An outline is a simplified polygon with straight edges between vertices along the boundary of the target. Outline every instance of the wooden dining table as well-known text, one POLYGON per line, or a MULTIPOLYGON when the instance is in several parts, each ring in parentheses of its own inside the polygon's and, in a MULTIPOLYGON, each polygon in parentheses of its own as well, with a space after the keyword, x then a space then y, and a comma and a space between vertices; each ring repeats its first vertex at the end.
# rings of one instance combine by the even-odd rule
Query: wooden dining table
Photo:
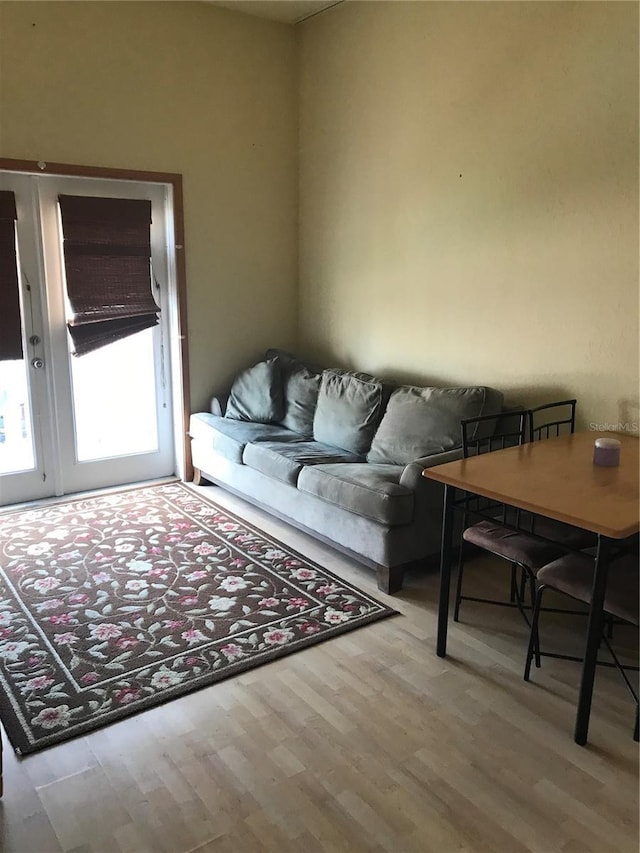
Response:
POLYGON ((491 499, 510 506, 590 531, 597 535, 592 594, 586 635, 574 736, 576 743, 584 745, 587 739, 598 649, 602 632, 603 607, 610 553, 618 541, 638 533, 640 526, 639 490, 639 441, 636 435, 590 431, 550 438, 447 463, 423 470, 424 477, 443 483, 445 488, 442 534, 437 642, 437 655, 446 656, 451 571, 453 555, 454 503, 456 489, 491 499), (597 466, 593 461, 594 441, 601 437, 614 437, 621 442, 620 464, 614 467, 597 466))

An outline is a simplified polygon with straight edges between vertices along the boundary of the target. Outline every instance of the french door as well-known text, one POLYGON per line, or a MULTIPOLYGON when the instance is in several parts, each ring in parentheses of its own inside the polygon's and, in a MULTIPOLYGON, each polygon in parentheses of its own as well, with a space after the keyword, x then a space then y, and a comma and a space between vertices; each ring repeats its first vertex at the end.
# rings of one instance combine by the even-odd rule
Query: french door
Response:
POLYGON ((171 192, 167 184, 28 174, 1 171, 0 189, 14 192, 16 204, 16 237, 23 339, 23 359, 0 362, 0 505, 168 476, 176 472, 174 413, 171 389, 171 327, 176 313, 171 231, 171 192), (151 288, 159 310, 159 324, 81 356, 75 356, 67 327, 69 316, 58 195, 151 200, 151 288))

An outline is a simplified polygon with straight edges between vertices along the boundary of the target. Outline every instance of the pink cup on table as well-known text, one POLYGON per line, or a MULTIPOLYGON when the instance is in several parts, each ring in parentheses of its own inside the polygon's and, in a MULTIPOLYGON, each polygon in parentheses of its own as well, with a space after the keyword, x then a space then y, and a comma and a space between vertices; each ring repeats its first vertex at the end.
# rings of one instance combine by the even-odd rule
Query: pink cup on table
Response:
POLYGON ((614 467, 619 465, 620 459, 620 452, 621 442, 613 438, 599 438, 595 440, 593 461, 597 465, 608 467, 614 467))

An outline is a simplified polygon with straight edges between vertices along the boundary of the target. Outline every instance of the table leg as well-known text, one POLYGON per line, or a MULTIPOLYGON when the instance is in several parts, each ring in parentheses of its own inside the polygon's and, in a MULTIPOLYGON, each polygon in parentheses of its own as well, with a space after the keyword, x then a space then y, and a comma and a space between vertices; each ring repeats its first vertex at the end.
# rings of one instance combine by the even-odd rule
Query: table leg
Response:
POLYGON ((453 504, 455 488, 444 484, 444 498, 441 547, 440 579, 437 642, 437 655, 443 658, 446 654, 446 648, 451 574, 453 526, 453 504))
POLYGON ((580 745, 586 745, 587 739, 596 665, 597 655, 602 633, 603 608, 609 561, 609 541, 599 534, 595 560, 594 576, 584 656, 580 689, 574 736, 575 742, 580 745))

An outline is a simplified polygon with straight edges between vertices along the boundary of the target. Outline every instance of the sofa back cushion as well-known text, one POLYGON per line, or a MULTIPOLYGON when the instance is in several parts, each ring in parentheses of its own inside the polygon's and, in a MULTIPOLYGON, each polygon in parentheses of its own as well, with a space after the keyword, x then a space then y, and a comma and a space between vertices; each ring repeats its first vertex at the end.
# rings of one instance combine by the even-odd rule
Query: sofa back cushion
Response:
POLYGON ((267 358, 277 358, 280 366, 282 381, 283 403, 283 412, 280 424, 307 439, 313 438, 313 422, 320 385, 322 368, 318 369, 301 361, 294 355, 285 351, 274 349, 269 349, 266 354, 267 358))
POLYGON ((259 423, 279 423, 283 415, 283 399, 282 380, 279 363, 277 357, 259 363, 241 372, 234 381, 230 393, 225 414, 226 418, 244 421, 251 421, 259 423))
POLYGON ((372 377, 368 378, 344 371, 324 370, 322 376, 313 425, 313 434, 314 440, 364 456, 369 449, 382 412, 383 390, 382 382, 372 377))
POLYGON ((283 388, 284 414, 280 424, 308 439, 313 437, 313 426, 321 379, 321 375, 312 372, 303 366, 301 370, 283 373, 283 388))
POLYGON ((446 388, 400 386, 392 394, 367 456, 367 461, 372 463, 407 464, 419 458, 454 449, 461 445, 461 434, 460 421, 465 418, 477 417, 484 414, 499 414, 502 406, 502 394, 486 387, 446 388))

